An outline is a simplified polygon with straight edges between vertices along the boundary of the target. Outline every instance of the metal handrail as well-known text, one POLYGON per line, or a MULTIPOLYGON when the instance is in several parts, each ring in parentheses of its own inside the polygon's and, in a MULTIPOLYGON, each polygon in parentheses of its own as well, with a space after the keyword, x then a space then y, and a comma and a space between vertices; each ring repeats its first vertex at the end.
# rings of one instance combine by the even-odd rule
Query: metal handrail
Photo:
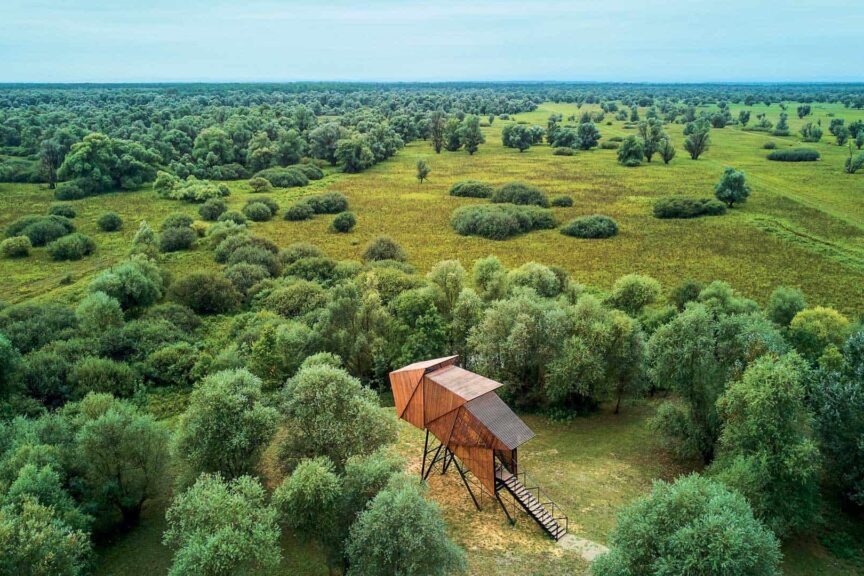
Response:
MULTIPOLYGON (((523 488, 534 496, 540 505, 546 509, 550 515, 559 525, 559 529, 555 535, 556 539, 560 538, 559 534, 562 535, 567 533, 569 528, 569 519, 562 509, 540 488, 539 484, 532 486, 528 486, 529 482, 533 483, 531 478, 525 471, 521 471, 514 474, 510 473, 522 484, 523 488), (562 519, 564 528, 563 534, 560 529, 562 519), (556 516, 556 512, 561 514, 556 516)), ((505 468, 500 464, 496 467, 496 471, 505 468)), ((514 513, 517 508, 514 500, 514 513)))

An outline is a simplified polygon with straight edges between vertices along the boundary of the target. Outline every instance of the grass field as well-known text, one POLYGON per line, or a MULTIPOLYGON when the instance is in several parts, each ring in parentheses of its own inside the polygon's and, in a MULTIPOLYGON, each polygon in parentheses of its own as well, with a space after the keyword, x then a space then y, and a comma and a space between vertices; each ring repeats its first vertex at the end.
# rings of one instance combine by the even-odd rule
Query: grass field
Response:
MULTIPOLYGON (((281 246, 300 240, 314 242, 335 258, 358 259, 367 241, 380 234, 390 235, 406 248, 412 262, 423 271, 444 258, 460 258, 464 264, 493 253, 511 267, 532 260, 563 267, 578 281, 607 288, 622 274, 640 272, 653 275, 668 288, 686 278, 726 280, 745 294, 762 301, 779 284, 802 287, 812 304, 831 305, 848 314, 861 314, 864 303, 864 176, 842 173, 846 149, 836 146, 827 131, 822 143, 805 145, 821 150, 821 162, 796 164, 768 162, 762 145, 771 139, 780 147, 796 145, 796 136, 781 138, 731 127, 713 131, 710 151, 694 163, 682 148, 682 126, 668 126, 679 155, 667 167, 659 161, 633 169, 617 165, 614 150, 583 151, 572 157, 554 156, 548 145, 534 147, 523 153, 502 147, 500 135, 504 122, 497 120, 484 130, 487 141, 473 157, 464 152, 434 154, 428 142, 413 142, 392 159, 356 176, 334 173, 304 189, 276 190, 270 195, 284 208, 300 196, 327 189, 345 192, 360 222, 351 234, 329 232, 330 217, 320 216, 306 222, 273 221, 253 225, 256 234, 268 237, 281 246), (600 241, 568 238, 553 229, 498 242, 457 235, 449 226, 450 213, 458 206, 482 201, 449 197, 450 185, 468 178, 498 184, 517 179, 537 184, 553 195, 570 194, 575 206, 554 209, 561 224, 578 215, 600 213, 615 217, 622 231, 616 238, 600 241), (725 165, 744 170, 754 190, 749 202, 720 217, 686 220, 657 220, 650 213, 655 198, 680 193, 709 197, 725 165), (414 177, 416 160, 424 158, 432 165, 430 179, 421 186, 414 177)), ((606 412, 565 423, 552 423, 539 416, 525 416, 538 436, 519 452, 524 466, 566 511, 575 534, 605 543, 620 507, 650 489, 652 479, 671 478, 685 471, 661 452, 646 424, 656 404, 647 402, 631 406, 619 417, 606 412)), ((75 202, 78 230, 92 236, 99 245, 95 254, 78 262, 51 262, 43 248, 22 260, 0 260, 0 300, 11 303, 29 300, 75 302, 94 274, 123 258, 140 219, 157 226, 170 211, 196 215, 196 206, 159 199, 149 186, 135 192, 114 193, 75 202), (111 209, 126 221, 122 231, 104 234, 95 227, 96 217, 111 209)), ((471 573, 483 576, 515 572, 538 575, 586 572, 583 560, 553 544, 525 517, 512 529, 488 497, 481 513, 475 512, 456 475, 430 479, 430 496, 441 503, 455 539, 467 549, 471 573)), ((160 543, 165 502, 157 502, 150 509, 142 526, 98 548, 97 575, 166 574, 171 555, 160 543)), ((816 536, 786 544, 784 572, 791 575, 833 575, 864 573, 854 561, 837 559, 816 536)), ((52 200, 50 191, 38 185, 0 184, 0 226, 28 213, 44 213, 52 200)), ((323 575, 319 551, 285 536, 285 559, 277 574, 323 575)), ((165 268, 176 273, 216 266, 209 251, 199 248, 162 257, 165 268)), ((405 425, 397 447, 413 470, 419 469, 420 432, 405 425)), ((532 113, 519 115, 517 120, 544 125, 550 113, 579 114, 575 105, 545 104, 532 113)), ((810 122, 820 118, 826 128, 830 116, 864 120, 864 112, 816 104, 810 122)), ((251 195, 246 182, 232 182, 229 205, 239 209, 251 195)), ((604 138, 632 134, 619 122, 599 125, 604 138)), ((830 510, 817 534, 830 532, 838 516, 830 510)), ((775 124, 781 110, 752 106, 753 117, 763 110, 775 124)), ((153 411, 169 417, 177 399, 169 399, 153 411)), ((790 126, 793 136, 801 125, 790 103, 790 126)))
MULTIPOLYGON (((593 150, 570 157, 554 156, 548 145, 534 147, 523 153, 500 145, 501 120, 484 129, 487 141, 473 157, 464 152, 433 152, 428 142, 413 142, 392 159, 358 175, 333 174, 305 189, 277 190, 271 195, 285 207, 300 195, 331 189, 345 192, 360 222, 350 235, 329 232, 329 216, 298 223, 278 219, 255 225, 256 232, 284 245, 299 240, 313 241, 336 258, 358 258, 366 242, 377 235, 388 234, 405 246, 413 263, 424 270, 441 259, 457 257, 465 263, 493 253, 511 267, 532 260, 562 266, 578 281, 606 288, 623 273, 640 272, 655 276, 668 288, 688 277, 704 280, 722 279, 762 302, 779 283, 803 288, 813 303, 831 305, 849 314, 864 309, 864 175, 847 175, 841 170, 847 148, 836 146, 827 131, 822 143, 808 144, 823 153, 820 162, 793 164, 766 161, 762 145, 771 139, 780 147, 795 145, 799 121, 790 103, 792 136, 781 138, 731 127, 711 131, 712 148, 696 162, 682 148, 681 125, 667 126, 679 153, 668 167, 658 160, 634 169, 617 165, 614 150, 593 150), (499 242, 457 235, 448 225, 452 209, 477 200, 448 197, 447 191, 454 182, 471 178, 498 184, 519 179, 539 185, 551 194, 570 194, 575 206, 555 209, 560 223, 579 215, 600 213, 615 217, 622 231, 613 239, 602 241, 568 238, 553 229, 499 242), (660 196, 682 193, 709 197, 725 165, 744 170, 754 190, 749 202, 721 217, 686 220, 658 220, 651 215, 651 203, 660 196), (420 157, 432 164, 430 179, 422 185, 416 182, 414 165, 420 157)), ((29 259, 0 262, 0 298, 11 303, 52 292, 52 299, 76 294, 89 276, 124 255, 140 218, 158 224, 170 210, 196 214, 194 207, 158 198, 148 187, 139 192, 110 194, 75 202, 81 215, 76 221, 83 232, 93 235, 99 245, 95 255, 77 263, 52 263, 42 249, 29 259), (108 234, 96 231, 94 219, 105 210, 116 210, 127 221, 123 232, 108 234), (61 286, 61 281, 71 272, 72 286, 61 286)), ((51 200, 50 191, 35 185, 0 184, 0 225, 22 214, 44 212, 51 200)), ((518 120, 544 125, 550 113, 579 114, 575 105, 546 104, 533 112, 517 116, 518 120)), ((167 269, 212 266, 210 259, 195 251, 166 257, 167 269)), ((831 115, 852 120, 864 117, 864 112, 817 104, 809 121, 821 119, 826 127, 831 115)), ((245 182, 233 182, 231 204, 239 208, 251 194, 245 182)), ((599 126, 605 139, 632 133, 619 121, 599 126)), ((780 111, 776 105, 764 110, 775 124, 780 111)), ((753 117, 765 107, 753 106, 753 117)))

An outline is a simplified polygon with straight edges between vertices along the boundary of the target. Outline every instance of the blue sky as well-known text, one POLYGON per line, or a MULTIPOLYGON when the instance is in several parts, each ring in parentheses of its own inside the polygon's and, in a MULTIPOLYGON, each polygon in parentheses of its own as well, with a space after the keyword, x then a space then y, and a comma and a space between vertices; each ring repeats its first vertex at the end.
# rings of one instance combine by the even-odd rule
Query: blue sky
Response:
POLYGON ((853 0, 727 0, 723 1, 585 0, 472 0, 431 2, 383 0, 352 2, 250 0, 229 2, 222 0, 0 0, 0 82, 256 81, 336 80, 405 81, 474 80, 664 81, 864 81, 864 2, 853 0))

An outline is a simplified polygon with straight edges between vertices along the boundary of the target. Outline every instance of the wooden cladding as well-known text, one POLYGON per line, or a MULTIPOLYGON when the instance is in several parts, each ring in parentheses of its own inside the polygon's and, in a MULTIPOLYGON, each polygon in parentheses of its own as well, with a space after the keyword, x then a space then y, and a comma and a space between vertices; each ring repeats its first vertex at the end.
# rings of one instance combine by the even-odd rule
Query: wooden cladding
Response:
POLYGON ((456 366, 457 355, 415 363, 390 373, 390 380, 397 412, 400 417, 418 428, 428 430, 455 454, 490 493, 495 491, 494 461, 496 455, 506 467, 515 469, 516 447, 533 437, 533 433, 494 392, 502 384, 456 366))

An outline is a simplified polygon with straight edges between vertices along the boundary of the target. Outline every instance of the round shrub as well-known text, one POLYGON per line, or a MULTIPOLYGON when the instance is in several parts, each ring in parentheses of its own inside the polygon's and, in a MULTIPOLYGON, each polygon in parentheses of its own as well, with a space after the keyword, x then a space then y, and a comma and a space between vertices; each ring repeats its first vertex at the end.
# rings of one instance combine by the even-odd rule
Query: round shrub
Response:
POLYGON ((6 228, 6 237, 27 236, 30 240, 33 247, 43 246, 63 236, 75 231, 75 225, 66 217, 54 215, 43 216, 29 215, 17 219, 6 228))
POLYGON ((85 187, 80 185, 80 183, 75 181, 71 181, 60 184, 55 190, 54 195, 55 199, 63 201, 74 200, 85 198, 91 195, 91 192, 85 187))
POLYGON ((518 234, 528 232, 533 230, 554 228, 556 223, 551 211, 533 206, 520 206, 508 204, 482 205, 460 207, 453 212, 451 219, 451 225, 460 235, 474 235, 495 240, 502 240, 518 234))
POLYGON ((233 251, 227 261, 229 265, 232 265, 243 262, 251 264, 259 265, 267 269, 271 276, 277 276, 280 271, 280 266, 275 254, 259 246, 248 244, 240 247, 233 251))
POLYGON ((490 200, 494 203, 504 203, 520 205, 535 205, 543 207, 548 207, 549 203, 548 199, 543 191, 537 187, 523 182, 511 182, 499 187, 492 195, 490 200))
POLYGON ((819 160, 821 156, 817 150, 806 148, 791 148, 787 149, 775 150, 767 155, 767 159, 772 161, 789 162, 806 162, 819 160))
POLYGON ((339 213, 335 216, 331 224, 332 229, 337 232, 344 233, 350 232, 356 224, 356 216, 351 211, 347 211, 339 213))
POLYGON ((624 166, 629 167, 639 166, 642 162, 644 154, 644 147, 642 141, 634 136, 630 136, 622 142, 618 149, 617 156, 618 162, 624 166))
POLYGON ((197 238, 197 234, 189 227, 172 227, 163 231, 160 236, 160 252, 167 253, 191 249, 197 238))
POLYGON ((608 142, 603 142, 600 144, 600 148, 604 150, 614 150, 618 149, 620 145, 619 142, 613 141, 606 141, 608 142))
POLYGON ((17 237, 8 238, 0 242, 0 255, 5 258, 19 258, 28 256, 32 245, 30 239, 25 236, 15 236, 17 237))
POLYGON ((227 211, 227 204, 220 198, 214 198, 207 201, 199 207, 198 213, 201 218, 206 221, 216 221, 223 214, 227 211))
POLYGON ((568 147, 556 147, 553 152, 554 155, 559 156, 571 156, 575 155, 575 149, 568 147))
POLYGON ((322 194, 308 197, 305 200, 316 214, 336 214, 348 210, 349 207, 348 200, 344 195, 338 192, 326 192, 322 194))
POLYGON ((772 141, 768 141, 763 145, 763 149, 770 150, 775 150, 777 147, 776 143, 772 141))
POLYGON ((308 185, 309 179, 304 172, 295 167, 287 168, 281 168, 277 167, 263 170, 257 173, 256 176, 268 180, 273 186, 282 188, 301 187, 308 185))
POLYGON ((327 293, 319 284, 305 280, 299 280, 288 286, 275 289, 265 298, 263 304, 264 308, 288 318, 302 315, 324 306, 327 301, 327 293))
POLYGON ((191 334, 200 327, 202 322, 192 310, 186 306, 172 302, 167 302, 148 308, 143 318, 154 321, 166 321, 184 332, 191 334))
POLYGON ((176 342, 162 347, 150 353, 144 364, 144 371, 149 380, 160 386, 176 386, 191 388, 195 381, 194 373, 199 354, 197 349, 191 344, 187 342, 176 342))
POLYGON ((268 270, 264 266, 245 262, 239 262, 226 268, 224 272, 225 276, 240 292, 245 293, 251 288, 263 280, 270 277, 268 270))
POLYGON ((592 239, 609 238, 618 234, 618 226, 616 221, 608 216, 600 215, 591 215, 573 219, 563 227, 561 229, 561 233, 565 235, 580 238, 592 239))
POLYGON ((780 573, 781 550, 779 542, 772 532, 754 517, 752 509, 744 497, 715 480, 694 474, 678 478, 674 483, 656 482, 651 493, 627 506, 618 514, 617 525, 610 537, 610 551, 598 557, 590 568, 593 576, 621 576, 627 574, 717 574, 759 576, 775 576, 780 573))
POLYGON ((92 253, 95 249, 96 245, 94 241, 86 235, 77 232, 62 237, 50 243, 47 248, 49 254, 53 260, 61 261, 66 260, 78 260, 92 253))
POLYGON ((199 314, 217 314, 229 311, 237 306, 241 300, 241 296, 232 283, 220 273, 208 271, 190 273, 176 281, 171 287, 170 293, 175 300, 187 306, 199 314))
POLYGON ((551 205, 554 207, 572 207, 574 203, 572 197, 564 195, 555 197, 551 201, 551 205))
POLYGON ((290 245, 279 252, 278 257, 279 261, 284 265, 292 264, 298 260, 306 258, 321 258, 326 255, 321 249, 311 243, 303 242, 298 242, 290 245))
POLYGON ((102 393, 109 393, 119 397, 128 397, 132 395, 140 381, 138 374, 127 364, 103 358, 93 357, 87 357, 76 362, 70 371, 69 380, 75 392, 75 397, 82 398, 89 392, 102 393))
POLYGON ((218 217, 218 222, 224 222, 229 221, 234 223, 238 225, 243 225, 247 223, 247 219, 242 213, 235 211, 226 211, 218 217))
POLYGON ((97 221, 97 225, 103 232, 110 232, 120 230, 123 224, 122 218, 116 212, 108 212, 100 216, 97 221))
POLYGON ((272 187, 270 182, 264 178, 256 176, 250 179, 248 183, 253 193, 260 193, 265 192, 271 189, 272 187))
POLYGON ((459 181, 451 187, 449 193, 451 196, 458 197, 487 198, 491 196, 496 189, 490 184, 474 180, 459 181))
POLYGON ((251 236, 247 234, 235 234, 225 238, 215 247, 213 256, 215 261, 219 263, 225 263, 234 251, 243 246, 247 246, 252 244, 251 236))
POLYGON ((161 225, 161 230, 164 231, 173 228, 186 228, 191 227, 194 221, 192 217, 182 213, 171 213, 163 221, 161 225))
POLYGON ((322 170, 316 165, 306 163, 308 164, 298 164, 291 167, 292 169, 297 170, 301 172, 310 180, 319 180, 323 178, 324 174, 322 170))
POLYGON ((77 214, 74 208, 67 204, 52 204, 48 210, 48 214, 51 215, 61 216, 67 218, 75 218, 77 214))
POLYGON ((123 325, 124 317, 119 301, 103 292, 93 292, 81 300, 75 311, 79 326, 83 333, 93 336, 97 336, 112 328, 118 328, 123 325))
POLYGON ((306 201, 300 201, 287 208, 284 213, 284 219, 290 221, 301 221, 311 219, 315 213, 312 207, 306 201))
POLYGON ((269 197, 257 197, 259 198, 250 199, 246 204, 259 203, 264 205, 268 208, 272 215, 274 215, 278 212, 279 208, 278 203, 269 197))
POLYGON ((264 204, 260 202, 252 202, 243 207, 243 214, 251 220, 257 222, 269 221, 272 218, 273 214, 269 208, 264 204))
POLYGON ((391 238, 387 236, 378 236, 369 243, 363 253, 363 258, 365 262, 386 260, 407 261, 407 255, 403 248, 391 238))
POLYGON ((700 198, 696 198, 685 196, 671 196, 658 199, 653 206, 653 213, 656 218, 693 218, 708 215, 708 216, 721 215, 726 212, 726 208, 725 204, 716 199, 700 198))

